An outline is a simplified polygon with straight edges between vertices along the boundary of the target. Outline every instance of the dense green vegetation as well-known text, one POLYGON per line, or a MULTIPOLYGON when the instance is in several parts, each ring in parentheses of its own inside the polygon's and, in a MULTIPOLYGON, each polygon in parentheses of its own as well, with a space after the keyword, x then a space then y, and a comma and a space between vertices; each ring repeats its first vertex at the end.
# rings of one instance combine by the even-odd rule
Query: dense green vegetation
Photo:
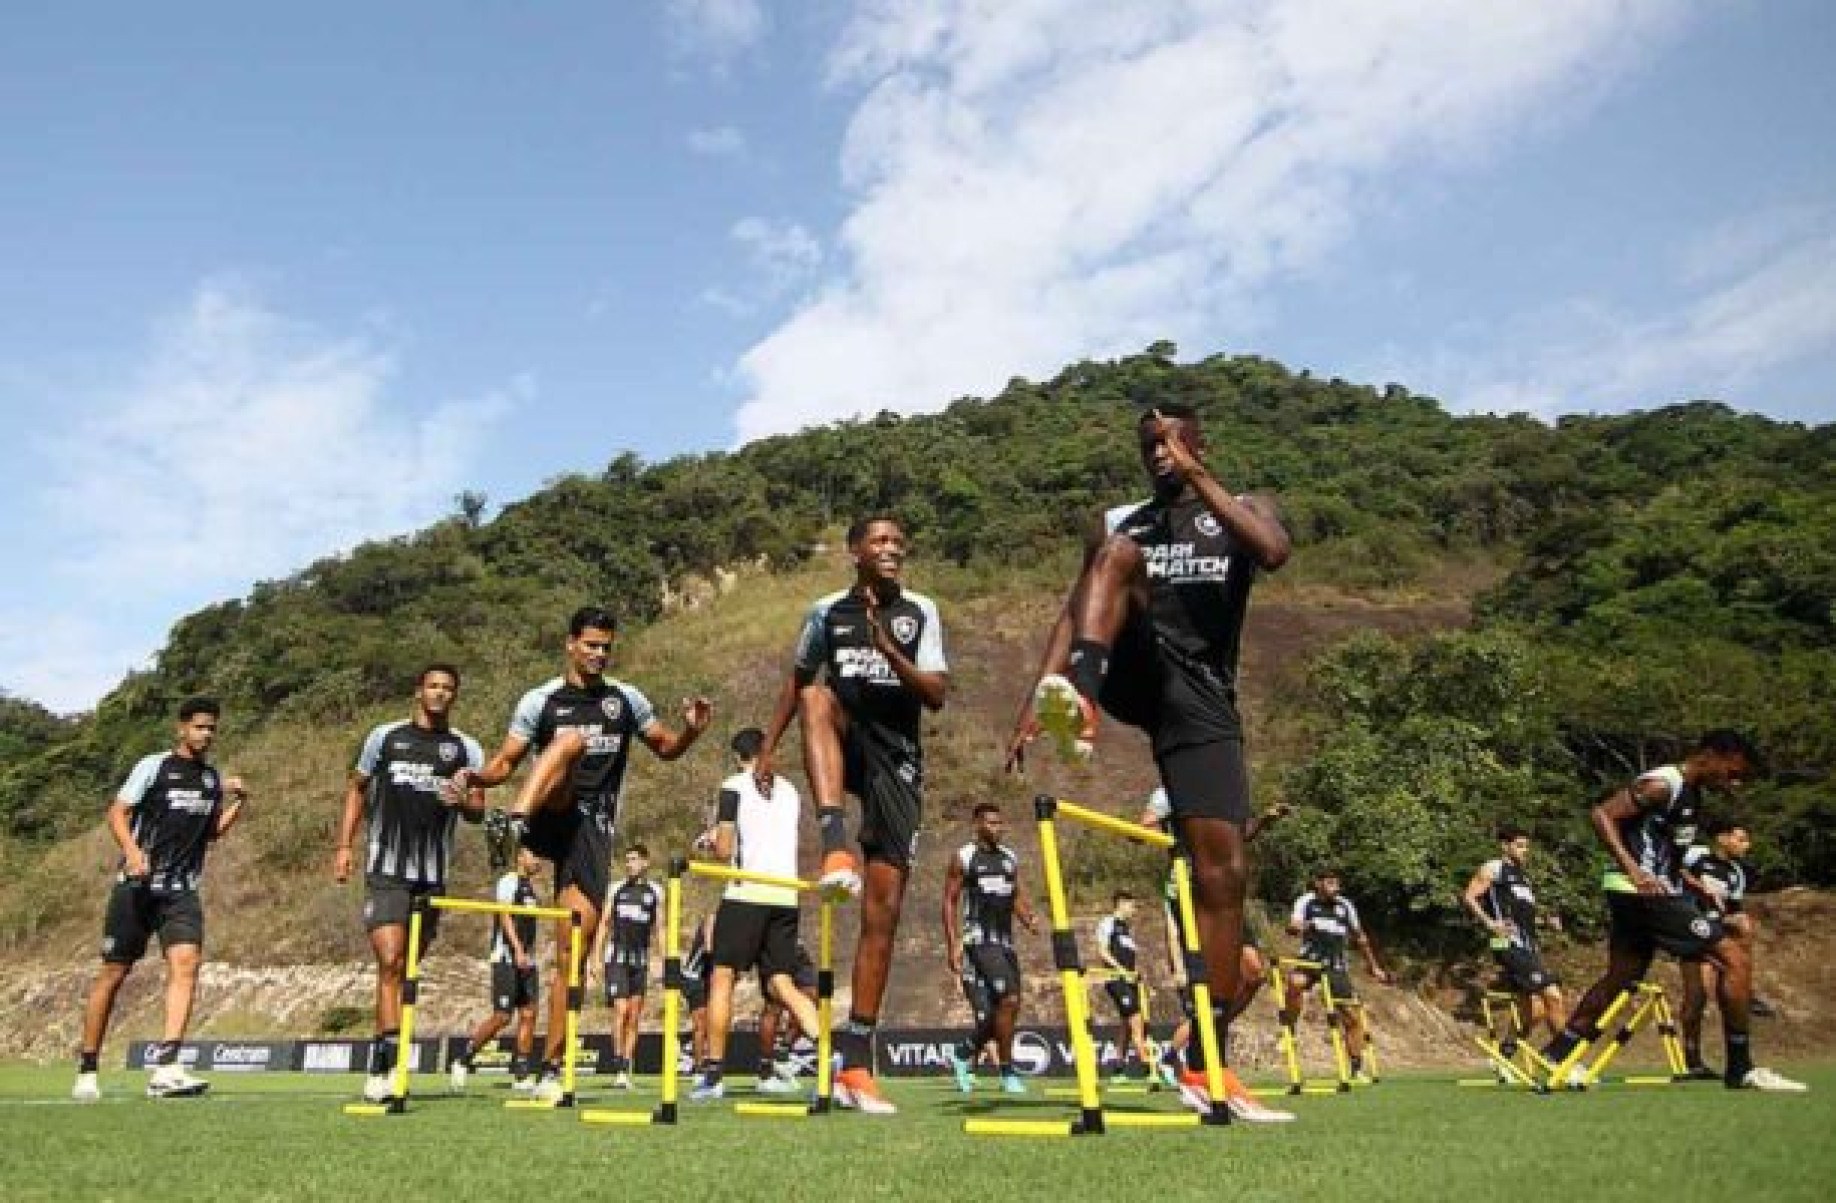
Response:
POLYGON ((0 708, 0 832, 41 841, 93 823, 97 799, 126 762, 162 739, 172 700, 196 689, 222 694, 243 723, 336 725, 399 688, 414 666, 435 655, 483 667, 552 647, 554 617, 586 598, 604 598, 637 623, 657 615, 665 583, 745 559, 794 564, 824 532, 857 513, 889 509, 907 518, 923 552, 973 566, 1063 557, 1086 516, 1140 490, 1131 430, 1140 406, 1179 400, 1198 406, 1211 432, 1213 468, 1232 486, 1277 491, 1301 551, 1286 575, 1358 593, 1428 587, 1446 562, 1481 552, 1514 567, 1480 604, 1474 629, 1412 644, 1359 637, 1316 664, 1310 690, 1281 717, 1313 733, 1305 761, 1284 767, 1279 786, 1308 810, 1269 839, 1267 871, 1284 890, 1322 858, 1335 857, 1389 913, 1416 916, 1424 940, 1455 912, 1449 885, 1490 849, 1489 830, 1506 815, 1530 822, 1550 852, 1550 895, 1580 904, 1593 874, 1584 806, 1627 771, 1677 753, 1681 740, 1709 725, 1739 725, 1759 735, 1779 772, 1744 799, 1760 836, 1755 854, 1766 882, 1836 880, 1836 807, 1821 775, 1836 749, 1836 428, 1778 423, 1706 402, 1611 418, 1452 417, 1431 398, 1298 374, 1265 359, 1220 356, 1183 366, 1163 343, 1115 363, 1077 363, 1046 383, 1016 380, 993 400, 962 400, 932 417, 881 416, 654 465, 620 454, 597 477, 568 476, 485 521, 482 498, 463 496, 453 517, 411 537, 367 545, 179 621, 152 670, 130 677, 82 721, 65 725, 14 701, 0 708))

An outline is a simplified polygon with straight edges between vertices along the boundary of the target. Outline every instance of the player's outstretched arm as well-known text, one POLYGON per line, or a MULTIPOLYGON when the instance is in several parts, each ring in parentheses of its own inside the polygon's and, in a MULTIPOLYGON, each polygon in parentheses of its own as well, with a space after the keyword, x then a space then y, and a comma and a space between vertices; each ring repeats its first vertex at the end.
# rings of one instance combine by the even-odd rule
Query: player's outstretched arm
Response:
POLYGON ((343 804, 338 827, 332 869, 334 880, 342 884, 350 878, 353 864, 353 849, 362 822, 364 798, 369 786, 369 775, 354 770, 349 776, 343 798, 343 804))
POLYGON ((712 722, 713 704, 705 697, 697 696, 683 700, 682 706, 683 727, 679 730, 673 730, 654 719, 640 731, 640 738, 659 759, 672 761, 684 755, 712 722))
POLYGON ((211 839, 219 839, 226 835, 239 821, 249 796, 245 783, 239 776, 232 776, 224 779, 224 790, 229 801, 219 810, 211 835, 211 839))

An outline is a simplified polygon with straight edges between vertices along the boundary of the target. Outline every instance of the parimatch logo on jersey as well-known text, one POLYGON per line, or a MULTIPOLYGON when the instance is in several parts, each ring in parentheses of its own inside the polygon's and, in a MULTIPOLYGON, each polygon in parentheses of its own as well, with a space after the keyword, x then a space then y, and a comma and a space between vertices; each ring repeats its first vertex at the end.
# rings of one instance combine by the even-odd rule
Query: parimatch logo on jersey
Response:
POLYGON ((1142 548, 1149 577, 1174 582, 1219 582, 1228 578, 1231 559, 1227 556, 1199 554, 1196 543, 1147 544, 1142 548))

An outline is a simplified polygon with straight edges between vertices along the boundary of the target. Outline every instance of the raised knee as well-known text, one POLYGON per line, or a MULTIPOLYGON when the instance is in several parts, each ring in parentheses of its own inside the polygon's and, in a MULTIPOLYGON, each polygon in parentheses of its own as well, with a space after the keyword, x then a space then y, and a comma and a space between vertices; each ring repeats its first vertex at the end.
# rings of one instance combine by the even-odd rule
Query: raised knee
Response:
POLYGON ((1092 556, 1091 570, 1104 575, 1130 576, 1143 570, 1145 562, 1141 548, 1134 540, 1119 534, 1111 534, 1100 543, 1092 556))

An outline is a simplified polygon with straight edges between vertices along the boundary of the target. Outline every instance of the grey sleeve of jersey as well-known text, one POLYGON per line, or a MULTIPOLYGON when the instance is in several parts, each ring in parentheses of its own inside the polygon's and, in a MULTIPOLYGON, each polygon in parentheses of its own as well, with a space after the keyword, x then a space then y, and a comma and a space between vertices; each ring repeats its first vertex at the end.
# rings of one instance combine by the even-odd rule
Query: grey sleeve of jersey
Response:
POLYGON ((1694 845, 1686 850, 1682 860, 1683 867, 1693 871, 1700 862, 1707 856, 1709 851, 1706 846, 1694 845))
POLYGON ((496 900, 501 904, 510 905, 515 903, 518 883, 517 873, 512 872, 505 874, 498 880, 495 891, 496 900))
POLYGON ((530 742, 535 740, 547 694, 543 689, 538 688, 525 693, 515 708, 509 727, 509 734, 530 742))
POLYGON ((481 746, 477 740, 468 735, 461 735, 466 757, 466 767, 474 771, 481 770, 484 766, 485 760, 481 746))
POLYGON ((799 634, 793 659, 794 667, 800 672, 813 674, 822 668, 828 657, 826 630, 827 605, 819 601, 808 613, 799 634))
POLYGON ((941 618, 934 602, 927 597, 919 599, 918 604, 925 620, 916 652, 915 666, 919 671, 941 673, 949 671, 944 651, 941 618))
POLYGON ((1352 930, 1362 932, 1361 920, 1356 907, 1349 898, 1342 898, 1352 930))
POLYGON ((628 683, 622 683, 620 687, 625 695, 632 712, 633 730, 641 733, 656 721, 656 713, 652 704, 645 694, 635 686, 628 683))
POLYGON ((973 859, 975 846, 972 842, 959 848, 958 859, 960 866, 965 872, 969 869, 973 859))
POLYGON ((355 771, 366 777, 374 776, 381 757, 381 753, 387 734, 394 724, 381 724, 374 727, 367 735, 361 747, 355 766, 355 771))
POLYGON ((157 776, 158 770, 164 759, 163 755, 155 754, 141 758, 135 765, 117 793, 117 799, 130 808, 138 805, 144 798, 157 776))
POLYGON ((1097 923, 1094 934, 1096 940, 1100 947, 1107 950, 1113 933, 1115 920, 1112 916, 1106 916, 1097 923))
POLYGON ((1306 921, 1306 910, 1311 894, 1304 894, 1297 898, 1290 912, 1290 922, 1297 926, 1304 925, 1306 921))

